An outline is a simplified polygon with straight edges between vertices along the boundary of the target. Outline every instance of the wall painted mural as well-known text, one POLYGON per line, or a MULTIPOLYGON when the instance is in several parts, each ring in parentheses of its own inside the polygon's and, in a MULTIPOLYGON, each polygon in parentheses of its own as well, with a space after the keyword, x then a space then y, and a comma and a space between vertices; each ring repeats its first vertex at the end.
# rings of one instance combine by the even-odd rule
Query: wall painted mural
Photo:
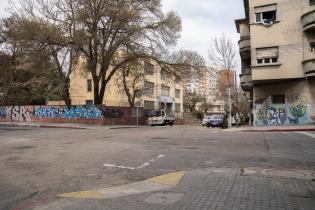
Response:
POLYGON ((1 118, 7 121, 20 122, 31 122, 33 118, 51 118, 74 119, 100 119, 103 117, 103 113, 102 108, 99 108, 93 105, 88 106, 73 106, 69 107, 65 106, 18 106, 4 107, 0 107, 0 118, 1 118))
MULTIPOLYGON (((312 122, 311 115, 310 117, 311 109, 311 104, 301 103, 301 101, 295 101, 295 103, 277 104, 267 105, 271 103, 266 99, 257 100, 254 106, 254 126, 265 126, 288 125, 299 125, 308 124, 312 122)), ((293 100, 289 102, 294 102, 293 100)))

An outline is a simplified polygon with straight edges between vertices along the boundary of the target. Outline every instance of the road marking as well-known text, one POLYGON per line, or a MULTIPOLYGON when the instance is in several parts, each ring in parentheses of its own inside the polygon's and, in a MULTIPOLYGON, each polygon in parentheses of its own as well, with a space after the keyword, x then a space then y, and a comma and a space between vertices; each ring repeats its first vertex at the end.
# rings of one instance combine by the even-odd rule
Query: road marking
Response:
POLYGON ((118 165, 110 164, 105 164, 103 165, 104 167, 115 168, 127 169, 131 170, 140 169, 144 168, 150 165, 150 163, 152 163, 156 161, 155 159, 160 159, 166 156, 164 155, 160 155, 158 156, 154 159, 149 160, 149 161, 142 164, 141 166, 137 167, 131 167, 118 165))
POLYGON ((170 186, 174 186, 178 185, 178 184, 184 175, 186 173, 182 171, 181 172, 177 172, 164 175, 163 175, 149 179, 148 180, 148 181, 156 183, 170 186))
POLYGON ((130 184, 102 189, 97 190, 85 191, 73 192, 62 194, 57 195, 57 197, 69 198, 82 199, 103 199, 116 198, 124 196, 138 194, 147 192, 151 192, 163 190, 171 188, 177 186, 180 182, 185 174, 185 171, 171 173, 151 178, 144 181, 132 183, 130 184))
POLYGON ((292 138, 293 135, 288 132, 281 132, 281 134, 291 136, 292 138))
POLYGON ((312 138, 315 139, 315 134, 307 132, 296 132, 298 133, 312 138))
POLYGON ((87 199, 105 199, 105 196, 102 194, 96 191, 78 191, 80 192, 75 192, 62 194, 58 195, 58 197, 69 198, 87 199))
POLYGON ((109 164, 105 164, 102 166, 106 167, 119 168, 124 169, 128 169, 133 170, 136 168, 134 167, 121 166, 117 165, 109 164))

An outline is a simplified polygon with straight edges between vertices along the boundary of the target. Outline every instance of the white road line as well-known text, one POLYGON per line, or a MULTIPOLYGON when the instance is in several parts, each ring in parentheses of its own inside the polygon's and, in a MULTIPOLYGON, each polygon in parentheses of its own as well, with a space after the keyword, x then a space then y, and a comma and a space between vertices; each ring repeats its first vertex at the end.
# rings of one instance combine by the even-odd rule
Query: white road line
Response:
MULTIPOLYGON (((123 166, 111 164, 105 164, 103 165, 104 167, 115 168, 127 169, 131 170, 140 169, 144 168, 150 165, 150 163, 156 162, 155 161, 155 159, 151 159, 151 160, 148 161, 150 162, 145 162, 145 163, 138 167, 133 167, 123 166)), ((160 155, 155 158, 159 159, 165 157, 165 155, 160 155)))
POLYGON ((128 169, 133 170, 136 168, 132 167, 121 166, 110 164, 105 164, 102 166, 106 167, 117 168, 128 169))
POLYGON ((296 132, 298 133, 312 138, 315 139, 315 134, 307 132, 296 132))

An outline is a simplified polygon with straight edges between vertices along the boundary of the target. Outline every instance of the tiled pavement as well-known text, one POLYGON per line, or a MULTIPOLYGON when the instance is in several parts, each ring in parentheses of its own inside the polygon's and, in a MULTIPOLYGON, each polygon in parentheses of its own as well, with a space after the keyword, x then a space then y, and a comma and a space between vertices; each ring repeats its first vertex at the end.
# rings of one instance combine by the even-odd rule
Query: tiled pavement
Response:
POLYGON ((40 210, 52 209, 61 210, 82 209, 86 210, 90 209, 97 210, 105 209, 112 210, 155 210, 167 209, 174 210, 176 209, 203 210, 207 209, 212 210, 315 210, 315 184, 312 180, 288 178, 284 177, 270 177, 259 175, 241 176, 238 169, 207 169, 188 172, 177 187, 162 191, 141 194, 106 200, 85 200, 63 199, 58 200, 45 206, 35 208, 40 210))

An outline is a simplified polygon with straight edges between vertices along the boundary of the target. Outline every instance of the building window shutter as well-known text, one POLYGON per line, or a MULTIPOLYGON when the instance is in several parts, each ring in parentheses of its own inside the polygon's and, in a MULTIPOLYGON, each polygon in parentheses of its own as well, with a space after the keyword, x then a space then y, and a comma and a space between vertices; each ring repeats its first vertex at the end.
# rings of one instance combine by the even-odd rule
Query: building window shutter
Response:
POLYGON ((275 58, 278 58, 279 56, 279 52, 278 47, 273 47, 275 48, 262 48, 256 49, 256 59, 275 58))
POLYGON ((254 12, 257 13, 261 13, 265 12, 276 11, 277 9, 277 4, 271 4, 273 5, 268 5, 256 7, 254 8, 254 12))

